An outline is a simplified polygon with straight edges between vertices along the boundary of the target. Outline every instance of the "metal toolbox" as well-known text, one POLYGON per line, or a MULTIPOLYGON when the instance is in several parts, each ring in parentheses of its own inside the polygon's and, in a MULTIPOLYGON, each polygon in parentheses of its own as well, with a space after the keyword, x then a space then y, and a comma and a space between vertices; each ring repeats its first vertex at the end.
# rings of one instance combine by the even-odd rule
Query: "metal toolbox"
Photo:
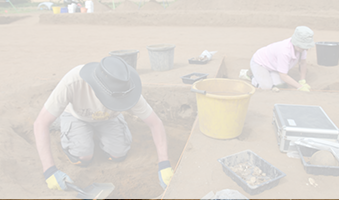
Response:
POLYGON ((331 121, 324 111, 320 106, 293 105, 283 104, 275 104, 273 111, 273 123, 275 130, 279 147, 282 152, 296 151, 297 149, 293 142, 294 141, 301 138, 314 138, 323 139, 336 142, 338 141, 339 131, 335 124, 331 121))

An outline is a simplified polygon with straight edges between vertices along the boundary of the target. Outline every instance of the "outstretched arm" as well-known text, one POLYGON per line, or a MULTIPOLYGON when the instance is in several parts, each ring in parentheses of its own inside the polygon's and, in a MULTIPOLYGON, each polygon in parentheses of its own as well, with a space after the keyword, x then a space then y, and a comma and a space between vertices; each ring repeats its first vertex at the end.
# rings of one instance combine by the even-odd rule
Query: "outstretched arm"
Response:
POLYGON ((287 74, 279 73, 281 79, 288 84, 296 88, 300 88, 301 86, 301 84, 296 81, 287 74))
POLYGON ((56 118, 55 116, 49 113, 45 107, 43 107, 34 123, 34 132, 36 143, 37 149, 42 163, 43 169, 44 172, 51 167, 54 166, 54 163, 51 151, 50 144, 49 127, 56 118))
POLYGON ((43 107, 34 123, 34 131, 36 142, 37 149, 43 166, 43 172, 48 188, 53 189, 64 190, 68 189, 67 188, 66 182, 73 182, 69 176, 63 172, 57 169, 54 163, 52 155, 50 146, 49 127, 52 122, 56 120, 56 117, 47 111, 46 107, 43 107))
POLYGON ((155 145, 157 150, 158 158, 158 162, 160 162, 168 160, 166 134, 164 126, 161 120, 153 110, 152 112, 150 115, 150 116, 143 120, 146 124, 150 127, 155 145))
POLYGON ((300 80, 304 80, 306 79, 307 67, 306 60, 301 60, 299 63, 299 64, 300 80))
POLYGON ((168 159, 167 148, 167 144, 166 135, 163 123, 153 110, 151 114, 148 118, 144 119, 144 121, 150 128, 152 133, 153 139, 155 143, 158 155, 158 161, 159 159, 158 168, 158 175, 160 183, 160 184, 164 190, 168 185, 173 175, 173 171, 171 167, 170 163, 168 159))

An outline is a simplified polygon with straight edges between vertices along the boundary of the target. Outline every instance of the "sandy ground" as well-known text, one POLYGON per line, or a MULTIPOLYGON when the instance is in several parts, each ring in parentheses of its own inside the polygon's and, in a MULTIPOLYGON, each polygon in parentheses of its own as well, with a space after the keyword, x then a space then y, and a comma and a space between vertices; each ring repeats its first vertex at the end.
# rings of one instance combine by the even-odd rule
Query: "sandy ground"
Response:
POLYGON ((273 107, 275 103, 286 104, 309 105, 317 105, 322 107, 334 123, 338 125, 339 119, 337 114, 339 110, 337 103, 338 93, 320 92, 313 92, 310 94, 301 93, 296 91, 281 91, 278 93, 257 90, 251 98, 243 130, 241 135, 234 139, 224 140, 220 140, 208 137, 200 131, 198 121, 194 127, 181 161, 167 191, 164 196, 165 199, 200 199, 212 191, 215 193, 222 190, 227 189, 237 190, 249 199, 337 199, 339 194, 337 190, 338 177, 307 174, 300 159, 287 157, 286 153, 281 153, 278 146, 274 127, 272 124, 273 107), (260 194, 252 195, 248 193, 234 181, 223 172, 222 166, 218 161, 218 159, 246 150, 250 150, 287 175, 280 179, 277 186, 260 194), (309 181, 310 177, 319 185, 316 187, 312 186, 309 181))
MULTIPOLYGON (((247 68, 251 57, 258 48, 291 36, 294 28, 267 27, 254 24, 247 26, 239 24, 232 26, 208 26, 209 20, 215 18, 206 16, 195 21, 205 20, 204 26, 176 26, 174 21, 172 26, 142 26, 131 19, 129 26, 119 25, 113 26, 77 23, 63 24, 53 24, 39 23, 41 14, 30 14, 30 17, 0 25, 1 80, 0 113, 1 124, 0 157, 0 198, 74 198, 75 192, 51 191, 47 188, 42 175, 41 165, 35 147, 32 125, 45 100, 63 75, 77 65, 100 60, 111 51, 125 49, 136 49, 140 51, 137 68, 145 87, 144 93, 164 121, 169 139, 169 151, 171 163, 175 166, 186 143, 196 112, 194 94, 189 92, 189 86, 181 83, 180 76, 193 72, 209 73, 209 78, 214 77, 224 56, 229 78, 237 78, 241 68, 247 68), (150 63, 146 46, 161 43, 176 44, 173 70, 157 72, 151 70, 150 63), (203 50, 218 51, 206 66, 189 65, 187 59, 200 55, 203 50), (174 112, 170 111, 172 107, 176 108, 174 112)), ((206 158, 211 160, 240 151, 248 145, 255 145, 254 150, 280 169, 289 173, 278 187, 253 198, 289 198, 288 193, 296 193, 300 188, 288 186, 291 182, 305 186, 305 176, 299 160, 290 161, 285 154, 279 153, 270 122, 273 103, 292 103, 322 105, 335 124, 339 124, 337 103, 339 86, 338 75, 339 67, 326 67, 317 65, 316 48, 308 51, 309 70, 307 79, 314 92, 311 95, 288 90, 276 94, 269 92, 258 92, 252 97, 242 139, 223 142, 207 139, 193 127, 200 136, 190 140, 194 148, 206 147, 205 151, 190 151, 188 160, 183 159, 179 169, 195 169, 191 159, 206 158), (292 170, 282 162, 293 162, 296 168, 292 170), (224 143, 233 144, 225 149, 224 143)), ((163 192, 158 184, 156 154, 149 130, 142 123, 126 113, 126 117, 131 127, 134 138, 133 146, 127 160, 121 163, 109 163, 100 158, 100 152, 92 165, 87 168, 79 168, 68 163, 60 149, 58 131, 52 132, 52 146, 57 167, 69 174, 82 188, 94 182, 111 182, 117 187, 109 198, 152 198, 158 196, 163 192)), ((202 168, 206 171, 193 171, 183 176, 175 175, 165 198, 200 198, 211 190, 217 191, 226 187, 241 190, 234 182, 221 172, 220 164, 214 162, 212 168, 207 164, 202 168), (212 184, 205 188, 204 182, 198 179, 190 179, 194 172, 208 174, 211 169, 216 170, 208 181, 212 184), (192 195, 191 190, 198 191, 192 195)), ((251 9, 264 14, 268 8, 271 12, 279 8, 284 12, 293 7, 292 12, 300 11, 324 15, 328 12, 338 18, 337 12, 328 3, 335 5, 336 1, 321 3, 317 1, 309 1, 307 8, 302 10, 290 1, 286 1, 282 6, 265 4, 264 8, 244 1, 234 4, 234 11, 244 9, 245 5, 252 5, 251 9)), ((292 197, 303 198, 335 198, 339 196, 334 186, 338 180, 334 177, 320 177, 318 188, 302 188, 303 194, 292 197)), ((314 41, 339 41, 339 34, 332 26, 314 25, 314 41)), ((204 1, 179 0, 172 4, 171 12, 175 13, 175 4, 179 14, 186 11, 197 12, 204 1)), ((208 10, 230 8, 220 6, 222 1, 212 1, 217 4, 208 10)), ((290 75, 297 79, 298 73, 296 68, 291 71, 290 75)), ((149 5, 148 12, 155 8, 149 5)), ((56 17, 47 13, 47 17, 56 17)))

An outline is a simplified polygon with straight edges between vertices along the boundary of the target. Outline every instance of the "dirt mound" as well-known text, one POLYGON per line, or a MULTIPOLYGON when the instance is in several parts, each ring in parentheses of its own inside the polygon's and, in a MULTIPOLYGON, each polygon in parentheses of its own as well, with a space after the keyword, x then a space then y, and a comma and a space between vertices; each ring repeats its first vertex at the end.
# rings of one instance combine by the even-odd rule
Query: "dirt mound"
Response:
POLYGON ((92 0, 93 2, 94 12, 98 13, 101 12, 108 12, 112 10, 112 9, 105 5, 101 3, 97 0, 92 0))
POLYGON ((135 3, 128 0, 125 1, 119 5, 116 9, 118 11, 135 11, 139 10, 139 6, 135 3))
POLYGON ((204 8, 204 6, 206 10, 208 10, 208 8, 206 7, 205 6, 211 7, 213 7, 213 1, 207 0, 180 0, 168 5, 170 6, 166 9, 173 10, 203 10, 204 8))
POLYGON ((148 2, 139 9, 144 10, 151 10, 155 11, 160 10, 158 11, 164 10, 164 7, 160 4, 156 2, 151 1, 149 2, 148 2))
POLYGON ((173 10, 232 10, 237 11, 244 10, 276 12, 277 11, 293 11, 302 10, 307 11, 311 10, 316 11, 327 10, 334 10, 333 8, 339 7, 339 2, 331 0, 320 1, 316 0, 301 0, 297 1, 289 0, 282 1, 260 0, 179 0, 169 6, 168 9, 173 10))

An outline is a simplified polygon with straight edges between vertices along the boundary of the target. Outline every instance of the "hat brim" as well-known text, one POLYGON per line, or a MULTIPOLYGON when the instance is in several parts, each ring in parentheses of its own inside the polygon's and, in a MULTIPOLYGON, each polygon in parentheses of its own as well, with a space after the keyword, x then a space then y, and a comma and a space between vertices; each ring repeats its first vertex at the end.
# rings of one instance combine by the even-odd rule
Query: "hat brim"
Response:
POLYGON ((313 42, 309 43, 301 43, 297 45, 299 47, 303 49, 309 49, 315 46, 315 43, 313 42))
POLYGON ((142 89, 141 81, 139 76, 135 69, 130 66, 128 66, 131 74, 130 75, 131 81, 134 83, 135 87, 133 90, 126 94, 120 97, 116 97, 109 95, 105 92, 103 90, 95 80, 94 75, 95 77, 95 70, 100 64, 101 63, 93 62, 85 65, 84 65, 80 71, 80 77, 86 81, 94 91, 96 96, 104 106, 111 110, 116 111, 125 111, 130 109, 136 105, 140 98, 142 89))

